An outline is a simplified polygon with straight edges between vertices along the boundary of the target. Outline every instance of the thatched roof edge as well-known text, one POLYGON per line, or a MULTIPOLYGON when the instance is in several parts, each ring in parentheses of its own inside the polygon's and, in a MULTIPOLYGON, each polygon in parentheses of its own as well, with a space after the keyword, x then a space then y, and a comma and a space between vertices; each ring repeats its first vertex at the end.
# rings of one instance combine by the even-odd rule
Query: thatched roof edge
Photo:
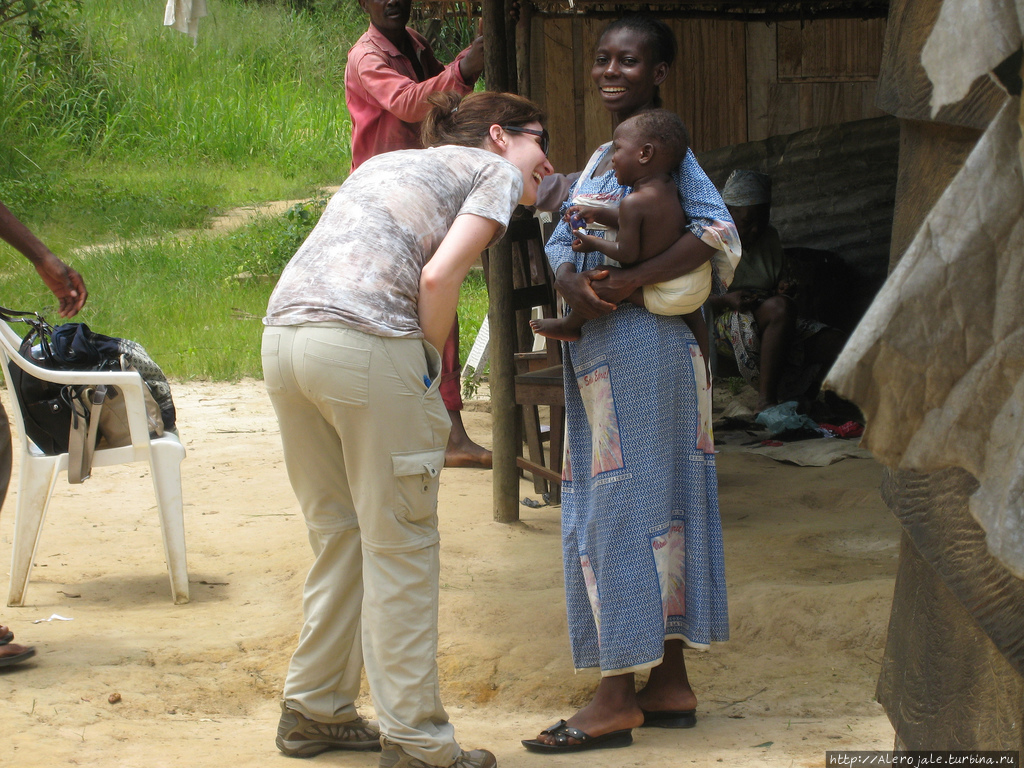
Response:
MULTIPOLYGON (((532 4, 534 13, 546 16, 560 16, 617 17, 630 12, 647 12, 657 16, 676 18, 719 18, 743 21, 773 21, 810 20, 822 18, 879 18, 887 16, 890 0, 732 0, 728 2, 676 0, 648 0, 608 2, 604 0, 535 0, 532 4)), ((482 2, 462 0, 420 0, 414 8, 414 15, 419 18, 435 18, 451 16, 480 16, 482 2)))

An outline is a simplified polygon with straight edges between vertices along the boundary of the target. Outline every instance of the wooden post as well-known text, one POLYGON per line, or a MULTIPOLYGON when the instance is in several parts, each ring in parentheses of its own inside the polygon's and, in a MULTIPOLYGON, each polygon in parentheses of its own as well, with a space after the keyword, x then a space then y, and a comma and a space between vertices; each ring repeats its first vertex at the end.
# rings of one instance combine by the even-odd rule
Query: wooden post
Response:
POLYGON ((491 91, 508 91, 510 81, 508 65, 505 0, 483 0, 482 13, 484 28, 484 55, 485 61, 484 78, 487 89, 491 91))
MULTIPOLYGON (((516 463, 516 421, 514 387, 515 316, 512 306, 513 280, 511 266, 512 251, 510 242, 503 239, 490 249, 488 285, 489 291, 490 363, 490 385, 492 414, 493 490, 493 515, 496 522, 512 523, 519 520, 518 499, 519 481, 516 463)), ((508 91, 510 83, 508 60, 505 0, 483 0, 485 51, 485 80, 488 90, 508 91)))
POLYGON ((532 27, 533 5, 529 0, 523 0, 520 5, 520 17, 515 29, 516 38, 515 42, 517 93, 532 99, 533 93, 531 78, 531 50, 530 39, 532 27))
POLYGON ((517 25, 513 23, 514 14, 519 12, 513 8, 519 0, 504 0, 504 13, 503 17, 504 25, 505 48, 507 80, 505 86, 502 90, 519 93, 518 89, 517 64, 517 37, 516 33, 517 25))
POLYGON ((510 242, 503 239, 490 249, 489 272, 490 381, 493 466, 492 473, 493 513, 494 521, 508 523, 519 521, 519 479, 516 461, 517 456, 516 413, 514 385, 515 314, 512 305, 513 280, 511 267, 512 251, 510 242))

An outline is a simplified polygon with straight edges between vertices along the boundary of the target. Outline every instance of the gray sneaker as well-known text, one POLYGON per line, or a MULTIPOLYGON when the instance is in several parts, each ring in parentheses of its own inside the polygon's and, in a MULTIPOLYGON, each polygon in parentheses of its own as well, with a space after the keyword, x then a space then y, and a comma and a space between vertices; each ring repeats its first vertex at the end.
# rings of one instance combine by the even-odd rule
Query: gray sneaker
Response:
POLYGON ((381 737, 381 742, 383 750, 378 763, 379 768, 495 768, 497 764, 495 756, 487 750, 474 750, 461 752, 454 762, 444 767, 431 765, 409 755, 396 744, 385 737, 381 737))
POLYGON ((371 751, 380 749, 380 736, 378 724, 374 721, 369 721, 359 718, 341 723, 323 723, 311 720, 282 702, 282 714, 279 722, 276 740, 276 745, 281 752, 290 757, 309 757, 330 750, 354 750, 371 751))

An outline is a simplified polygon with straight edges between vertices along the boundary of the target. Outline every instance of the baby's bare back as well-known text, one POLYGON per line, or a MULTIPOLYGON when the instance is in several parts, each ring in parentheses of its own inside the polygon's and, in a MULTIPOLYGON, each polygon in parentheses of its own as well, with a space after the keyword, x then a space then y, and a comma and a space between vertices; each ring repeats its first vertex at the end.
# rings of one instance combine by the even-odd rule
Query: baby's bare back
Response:
POLYGON ((644 261, 665 251, 685 233, 688 221, 680 201, 677 188, 670 176, 663 180, 651 180, 624 198, 622 204, 630 203, 636 206, 641 215, 638 261, 644 261))

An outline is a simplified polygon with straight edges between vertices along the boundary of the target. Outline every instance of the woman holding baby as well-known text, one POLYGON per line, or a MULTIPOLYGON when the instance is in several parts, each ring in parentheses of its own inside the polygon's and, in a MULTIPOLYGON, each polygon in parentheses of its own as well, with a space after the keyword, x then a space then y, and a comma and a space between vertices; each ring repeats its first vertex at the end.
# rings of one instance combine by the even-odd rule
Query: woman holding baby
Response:
MULTIPOLYGON (((564 345, 568 454, 562 491, 563 556, 570 637, 575 668, 600 667, 602 678, 590 703, 523 744, 535 752, 560 752, 629 745, 634 728, 645 726, 684 728, 696 725, 697 700, 688 680, 683 648, 705 649, 729 636, 714 450, 710 430, 710 391, 698 343, 682 317, 657 315, 625 301, 644 286, 676 278, 713 260, 720 280, 728 281, 739 254, 738 237, 723 201, 689 151, 674 175, 690 230, 664 253, 625 269, 605 266, 602 254, 573 251, 574 234, 563 219, 545 247, 556 276, 556 287, 571 309, 585 318, 580 339, 564 345), (635 674, 649 673, 645 684, 637 691, 635 674)), ((675 39, 666 24, 647 16, 629 16, 610 24, 599 39, 591 75, 616 124, 659 105, 658 86, 665 80, 675 55, 675 39)), ((614 198, 619 192, 608 144, 599 148, 557 209, 566 217, 579 195, 589 199, 614 198)), ((551 185, 544 184, 539 205, 553 210, 551 185)), ((595 214, 584 207, 583 214, 591 222, 595 214)))

